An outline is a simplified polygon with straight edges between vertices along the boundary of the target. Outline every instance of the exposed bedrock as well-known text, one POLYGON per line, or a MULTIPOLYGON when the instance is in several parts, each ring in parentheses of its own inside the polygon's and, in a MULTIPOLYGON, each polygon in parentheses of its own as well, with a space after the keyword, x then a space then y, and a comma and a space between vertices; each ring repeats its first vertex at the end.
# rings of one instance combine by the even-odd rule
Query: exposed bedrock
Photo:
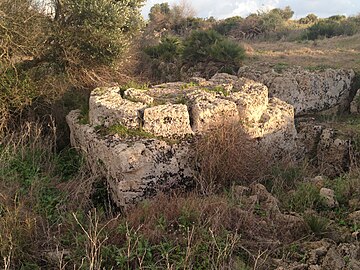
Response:
POLYGON ((298 115, 323 111, 331 108, 336 111, 340 112, 349 108, 352 96, 351 91, 351 84, 355 75, 354 70, 336 69, 327 68, 329 69, 310 70, 299 67, 295 67, 279 66, 267 64, 255 67, 245 66, 239 69, 238 76, 245 77, 263 83, 269 88, 269 96, 276 97, 294 106, 295 114, 298 115))
POLYGON ((313 138, 299 140, 294 121, 294 107, 277 97, 268 98, 269 89, 263 84, 247 79, 225 74, 217 74, 208 81, 201 78, 192 78, 189 83, 179 82, 157 85, 145 90, 130 88, 123 92, 117 87, 95 89, 91 94, 89 104, 89 123, 85 124, 79 111, 73 111, 66 117, 70 128, 72 145, 82 151, 94 172, 99 173, 107 178, 112 197, 118 206, 124 206, 153 195, 158 192, 180 187, 185 189, 193 186, 197 171, 192 141, 225 124, 239 125, 247 136, 275 158, 286 156, 293 156, 313 151, 333 159, 339 148, 334 148, 333 136, 327 138, 324 132, 313 138), (304 150, 303 144, 310 149, 304 150), (324 142, 319 145, 319 140, 324 142))

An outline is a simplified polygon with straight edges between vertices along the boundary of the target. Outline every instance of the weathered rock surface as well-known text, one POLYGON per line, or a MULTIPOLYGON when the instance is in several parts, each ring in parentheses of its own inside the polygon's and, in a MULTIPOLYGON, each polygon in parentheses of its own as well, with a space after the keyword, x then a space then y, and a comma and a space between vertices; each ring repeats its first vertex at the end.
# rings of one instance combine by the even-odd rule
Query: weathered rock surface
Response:
POLYGON ((334 190, 326 188, 321 188, 320 191, 320 197, 325 205, 330 208, 334 208, 338 206, 339 205, 335 197, 335 193, 334 190))
POLYGON ((189 134, 193 134, 192 130, 190 126, 190 119, 187 107, 186 105, 178 104, 169 104, 165 105, 161 105, 145 109, 143 117, 143 128, 144 130, 153 134, 156 136, 167 137, 183 137, 189 134))
POLYGON ((269 153, 279 154, 296 152, 296 131, 294 123, 294 110, 292 106, 276 98, 268 98, 268 90, 266 86, 251 80, 225 74, 218 74, 209 80, 193 79, 199 84, 177 82, 158 85, 146 90, 128 88, 121 97, 120 88, 98 88, 93 91, 90 98, 89 125, 81 125, 78 120, 79 115, 76 111, 69 114, 67 120, 70 127, 72 145, 83 151, 97 172, 102 172, 108 179, 114 201, 121 206, 151 195, 160 190, 176 186, 189 186, 196 173, 191 162, 193 156, 189 142, 191 135, 202 136, 209 131, 227 123, 240 126, 248 136, 262 147, 266 147, 269 153), (114 125, 122 125, 111 129, 121 128, 121 135, 102 135, 94 129, 98 126, 103 130, 114 125))
POLYGON ((282 266, 277 267, 276 270, 293 270, 297 269, 312 270, 320 269, 349 270, 360 269, 360 248, 359 244, 353 243, 342 243, 337 245, 329 239, 324 238, 322 240, 314 242, 306 242, 301 245, 303 250, 305 251, 302 262, 291 262, 287 263, 282 260, 276 261, 275 260, 275 264, 279 264, 282 266))
POLYGON ((73 146, 81 150, 87 157, 87 161, 91 164, 90 168, 97 174, 101 174, 107 176, 108 182, 114 202, 120 206, 135 202, 160 190, 165 190, 180 185, 185 187, 192 185, 192 181, 194 173, 191 166, 193 163, 188 160, 190 148, 186 143, 171 146, 162 140, 137 138, 126 140, 115 135, 111 136, 100 136, 93 127, 89 125, 83 125, 79 123, 79 111, 72 111, 67 117, 67 121, 69 125, 71 133, 71 142, 73 146))
POLYGON ((311 71, 298 67, 293 67, 277 69, 276 66, 272 66, 268 64, 254 67, 245 66, 239 69, 238 76, 245 77, 262 83, 269 87, 269 93, 271 97, 276 97, 294 106, 296 115, 322 111, 339 105, 340 109, 348 106, 350 102, 351 83, 355 75, 353 70, 335 69, 328 69, 316 71, 311 71))
POLYGON ((360 89, 358 89, 356 94, 353 100, 350 104, 350 112, 353 114, 360 114, 360 89))
POLYGON ((238 108, 239 112, 239 117, 244 120, 248 122, 255 122, 259 121, 264 113, 268 106, 268 91, 267 87, 262 84, 247 80, 241 78, 235 85, 239 91, 230 94, 229 99, 235 102, 238 108), (243 81, 243 85, 239 85, 239 81, 243 81))
POLYGON ((94 126, 102 125, 107 127, 116 124, 121 124, 127 127, 132 128, 138 128, 140 121, 140 111, 147 107, 145 104, 138 102, 133 102, 129 100, 122 98, 118 87, 113 87, 111 88, 98 88, 92 91, 89 102, 89 116, 90 124, 94 126))
POLYGON ((154 102, 154 98, 146 94, 144 90, 140 89, 130 88, 125 91, 124 92, 124 98, 137 102, 140 102, 145 104, 150 105, 154 102))
POLYGON ((225 122, 234 122, 239 121, 239 116, 237 107, 235 103, 224 99, 213 97, 207 95, 205 96, 196 97, 191 107, 191 111, 193 127, 194 132, 199 132, 197 133, 205 132, 225 122))
POLYGON ((319 143, 317 147, 317 157, 318 165, 322 167, 326 174, 330 176, 334 176, 339 174, 345 171, 349 168, 350 162, 349 152, 350 146, 350 141, 339 138, 337 138, 335 130, 329 128, 325 128, 321 134, 319 143))
POLYGON ((339 132, 334 129, 306 118, 302 120, 297 129, 298 133, 298 151, 301 152, 313 161, 324 175, 331 177, 337 176, 341 173, 348 171, 351 164, 350 152, 351 148, 351 137, 347 137, 344 135, 340 136, 339 132))

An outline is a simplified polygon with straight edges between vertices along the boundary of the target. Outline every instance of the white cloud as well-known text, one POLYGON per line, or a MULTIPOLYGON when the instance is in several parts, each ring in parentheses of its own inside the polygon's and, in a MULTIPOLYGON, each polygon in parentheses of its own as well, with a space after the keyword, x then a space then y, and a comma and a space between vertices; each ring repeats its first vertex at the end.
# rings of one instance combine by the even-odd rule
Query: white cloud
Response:
MULTIPOLYGON (((295 0, 219 0, 199 0, 191 2, 190 0, 188 1, 197 12, 197 16, 202 17, 208 17, 213 16, 217 18, 225 18, 233 16, 246 16, 251 13, 257 12, 259 10, 265 10, 277 7, 282 8, 289 5, 295 12, 295 17, 299 18, 305 16, 310 13, 314 13, 321 17, 327 17, 335 14, 354 15, 360 13, 360 0, 354 0, 295 0)), ((150 9, 155 3, 168 2, 170 5, 178 2, 177 0, 148 0, 143 10, 143 14, 146 18, 150 9)))

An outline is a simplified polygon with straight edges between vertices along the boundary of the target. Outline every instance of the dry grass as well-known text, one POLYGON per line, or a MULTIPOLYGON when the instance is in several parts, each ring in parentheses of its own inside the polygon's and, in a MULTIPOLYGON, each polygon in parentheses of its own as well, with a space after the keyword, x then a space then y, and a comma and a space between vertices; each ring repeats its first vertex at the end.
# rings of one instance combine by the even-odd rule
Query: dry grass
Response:
POLYGON ((244 132, 239 123, 228 123, 224 122, 215 129, 208 132, 208 134, 197 139, 194 146, 200 173, 197 181, 200 189, 206 194, 210 194, 224 188, 228 188, 234 184, 248 184, 254 181, 259 181, 263 176, 267 174, 267 169, 270 165, 269 158, 264 151, 262 151, 256 141, 249 138, 244 132))
POLYGON ((286 63, 290 65, 297 65, 305 67, 310 67, 325 66, 337 68, 348 68, 360 71, 360 35, 355 35, 350 37, 336 37, 327 39, 312 41, 290 42, 277 41, 273 42, 260 42, 254 41, 247 44, 252 50, 247 50, 249 57, 244 64, 254 64, 268 62, 273 64, 282 63, 286 63))

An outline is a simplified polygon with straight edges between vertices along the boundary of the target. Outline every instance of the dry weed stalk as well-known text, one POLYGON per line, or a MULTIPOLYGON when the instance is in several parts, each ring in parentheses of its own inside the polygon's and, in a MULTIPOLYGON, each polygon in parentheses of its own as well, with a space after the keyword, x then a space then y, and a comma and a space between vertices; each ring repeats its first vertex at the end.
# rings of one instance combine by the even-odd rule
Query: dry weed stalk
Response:
POLYGON ((101 250, 104 244, 108 239, 107 235, 102 236, 102 234, 108 225, 119 217, 118 216, 110 220, 104 225, 101 226, 99 217, 95 208, 94 213, 90 211, 88 215, 89 222, 87 230, 82 223, 78 219, 75 213, 73 213, 73 216, 78 225, 79 225, 86 236, 88 240, 86 250, 87 258, 89 265, 89 270, 97 270, 101 269, 102 259, 101 250))
POLYGON ((233 234, 227 234, 226 236, 225 245, 223 246, 220 245, 213 230, 210 227, 209 230, 212 239, 213 245, 213 250, 211 256, 213 257, 212 262, 213 262, 212 269, 224 269, 227 264, 228 264, 228 260, 232 255, 236 247, 239 243, 240 237, 236 232, 233 234))
POLYGON ((233 183, 244 184, 248 184, 258 179, 266 173, 266 169, 269 163, 266 154, 261 150, 256 141, 250 138, 246 135, 241 126, 237 123, 224 123, 212 130, 195 142, 195 147, 196 157, 200 171, 198 178, 198 184, 200 189, 205 194, 210 194, 217 191, 222 188, 229 188, 233 183))

